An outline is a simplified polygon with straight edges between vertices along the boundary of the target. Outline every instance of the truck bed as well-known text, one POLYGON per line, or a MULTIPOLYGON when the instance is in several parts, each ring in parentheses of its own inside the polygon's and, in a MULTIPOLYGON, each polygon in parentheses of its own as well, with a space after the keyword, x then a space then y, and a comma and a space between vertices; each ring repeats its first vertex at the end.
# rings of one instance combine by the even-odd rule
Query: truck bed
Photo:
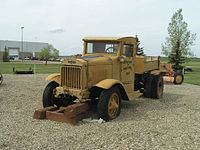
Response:
POLYGON ((136 56, 135 71, 136 74, 144 74, 142 73, 150 71, 152 70, 159 69, 159 67, 160 57, 158 56, 136 56))

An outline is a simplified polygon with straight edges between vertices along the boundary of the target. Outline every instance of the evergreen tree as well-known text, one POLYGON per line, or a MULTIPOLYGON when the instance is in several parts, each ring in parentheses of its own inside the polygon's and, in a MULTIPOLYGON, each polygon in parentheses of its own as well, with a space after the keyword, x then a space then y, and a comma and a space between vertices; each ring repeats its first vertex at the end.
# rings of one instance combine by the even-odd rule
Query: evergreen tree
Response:
POLYGON ((9 60, 7 48, 5 45, 3 56, 3 62, 8 62, 9 60))
POLYGON ((144 47, 140 47, 140 42, 136 34, 137 46, 137 50, 136 55, 143 56, 145 56, 144 51, 144 47))
POLYGON ((184 21, 183 20, 182 9, 179 9, 172 17, 168 27, 168 31, 169 37, 166 38, 166 42, 160 46, 162 46, 162 54, 168 56, 169 62, 170 63, 171 63, 174 70, 176 71, 180 71, 183 69, 183 65, 182 64, 186 62, 186 60, 187 62, 189 57, 193 56, 193 54, 191 51, 191 46, 192 46, 194 41, 196 38, 196 34, 191 34, 191 33, 187 28, 188 24, 184 21))
POLYGON ((181 71, 183 68, 184 67, 180 64, 183 64, 185 62, 185 58, 182 56, 180 48, 180 40, 177 40, 177 42, 174 48, 173 48, 171 53, 170 53, 168 57, 169 59, 169 63, 173 64, 172 65, 172 68, 176 71, 181 71))

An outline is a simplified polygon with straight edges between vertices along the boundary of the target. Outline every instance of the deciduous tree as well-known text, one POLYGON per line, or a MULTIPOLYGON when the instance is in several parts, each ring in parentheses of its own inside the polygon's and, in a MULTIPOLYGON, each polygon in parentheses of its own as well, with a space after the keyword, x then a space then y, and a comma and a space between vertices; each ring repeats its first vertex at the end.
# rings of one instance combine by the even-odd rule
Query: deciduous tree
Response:
POLYGON ((175 71, 179 71, 183 69, 183 68, 182 64, 186 62, 187 61, 189 57, 193 56, 193 54, 191 50, 191 46, 192 46, 196 38, 196 34, 193 34, 187 29, 188 25, 185 21, 183 21, 182 9, 179 9, 172 17, 168 27, 168 33, 169 37, 166 37, 166 41, 161 45, 162 47, 162 54, 168 56, 169 62, 170 63, 171 63, 173 68, 175 71))
POLYGON ((52 46, 53 45, 48 45, 48 46, 43 48, 39 54, 40 58, 45 59, 46 60, 46 64, 47 64, 47 60, 50 58, 56 58, 54 59, 58 58, 59 54, 59 51, 52 46))

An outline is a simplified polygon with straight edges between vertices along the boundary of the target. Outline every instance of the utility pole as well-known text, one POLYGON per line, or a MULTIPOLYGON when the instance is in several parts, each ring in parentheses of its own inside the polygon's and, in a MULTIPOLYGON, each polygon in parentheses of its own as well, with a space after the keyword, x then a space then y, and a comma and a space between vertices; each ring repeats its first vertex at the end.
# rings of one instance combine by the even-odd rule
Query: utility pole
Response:
POLYGON ((22 62, 24 58, 23 47, 23 31, 24 27, 22 25, 21 30, 21 45, 22 57, 22 62))

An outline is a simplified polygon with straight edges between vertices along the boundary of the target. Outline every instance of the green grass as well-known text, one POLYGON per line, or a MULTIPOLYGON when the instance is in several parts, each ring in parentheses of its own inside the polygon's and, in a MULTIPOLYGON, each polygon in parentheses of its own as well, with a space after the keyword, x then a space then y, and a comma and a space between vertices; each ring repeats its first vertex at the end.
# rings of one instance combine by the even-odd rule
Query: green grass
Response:
MULTIPOLYGON (((191 58, 190 61, 184 64, 185 68, 190 67, 188 68, 192 68, 193 71, 191 72, 185 72, 184 77, 184 82, 187 83, 198 85, 200 85, 200 58, 191 58)), ((161 58, 161 62, 166 63, 168 62, 168 60, 165 56, 165 58, 161 58)))
MULTIPOLYGON (((12 74, 13 72, 13 68, 14 66, 15 70, 20 71, 28 71, 31 66, 32 70, 34 68, 34 64, 29 64, 25 62, 9 62, 5 63, 1 62, 0 65, 0 73, 5 74, 12 74)), ((46 64, 48 65, 42 64, 35 64, 36 69, 36 73, 39 74, 43 74, 56 73, 60 72, 60 64, 46 64)))
POLYGON ((185 72, 184 78, 184 82, 187 83, 195 84, 196 85, 200 85, 200 62, 198 63, 196 63, 192 62, 191 64, 189 63, 188 67, 192 68, 193 71, 191 72, 185 72))

